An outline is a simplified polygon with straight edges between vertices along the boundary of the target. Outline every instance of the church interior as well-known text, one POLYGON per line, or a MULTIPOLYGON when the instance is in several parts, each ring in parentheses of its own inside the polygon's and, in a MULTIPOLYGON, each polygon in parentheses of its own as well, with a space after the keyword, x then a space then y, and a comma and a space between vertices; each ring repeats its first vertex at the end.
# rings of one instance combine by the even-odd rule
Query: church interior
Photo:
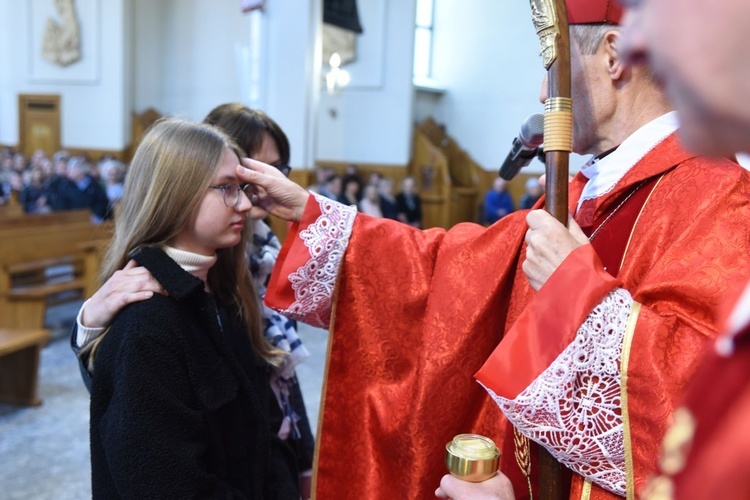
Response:
MULTIPOLYGON (((236 102, 264 112, 279 124, 291 142, 290 178, 305 188, 327 181, 317 174, 389 178, 396 194, 405 178, 413 178, 422 204, 420 227, 451 227, 459 223, 486 223, 482 211, 484 199, 525 117, 542 110, 538 95, 544 72, 527 2, 424 0, 359 0, 355 6, 356 28, 336 18, 324 0, 67 0, 0 0, 0 183, 0 464, 1 498, 68 499, 89 497, 88 396, 69 345, 69 332, 82 301, 97 289, 100 251, 116 221, 115 201, 138 141, 150 125, 165 115, 200 121, 216 105, 236 102), (25 192, 27 186, 41 188, 48 178, 81 168, 105 189, 112 207, 100 213, 91 208, 59 209, 25 192)), ((311 421, 315 424, 326 352, 326 332, 300 325, 300 334, 312 355, 298 370, 311 421)), ((536 159, 506 186, 517 209, 528 181, 542 175, 544 166, 536 159)), ((283 240, 287 227, 283 221, 271 220, 273 231, 283 240)), ((584 162, 573 155, 571 170, 584 162)))

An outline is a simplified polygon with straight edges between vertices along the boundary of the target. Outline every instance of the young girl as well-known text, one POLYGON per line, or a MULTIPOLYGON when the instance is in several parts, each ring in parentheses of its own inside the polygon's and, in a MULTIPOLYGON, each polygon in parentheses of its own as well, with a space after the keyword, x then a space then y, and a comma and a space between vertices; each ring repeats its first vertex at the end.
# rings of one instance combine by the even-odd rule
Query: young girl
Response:
POLYGON ((207 498, 299 499, 294 455, 269 427, 270 393, 268 379, 271 366, 280 364, 283 353, 272 348, 262 336, 258 298, 253 286, 244 249, 249 236, 245 216, 252 208, 250 186, 240 183, 235 173, 241 152, 222 132, 210 126, 179 120, 165 120, 155 124, 142 141, 131 163, 113 241, 105 259, 102 276, 106 280, 133 257, 156 278, 165 292, 124 308, 115 318, 107 333, 98 338, 92 352, 93 370, 90 426, 93 497, 98 498, 207 498))

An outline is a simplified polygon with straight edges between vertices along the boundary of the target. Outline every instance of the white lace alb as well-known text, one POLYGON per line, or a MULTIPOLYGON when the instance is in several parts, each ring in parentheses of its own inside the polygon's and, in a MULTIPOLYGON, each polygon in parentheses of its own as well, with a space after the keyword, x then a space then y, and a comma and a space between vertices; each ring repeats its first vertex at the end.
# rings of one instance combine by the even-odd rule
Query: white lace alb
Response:
POLYGON ((507 417, 520 433, 543 446, 559 461, 574 471, 602 487, 619 495, 626 495, 625 455, 621 403, 620 364, 623 342, 633 302, 631 295, 625 289, 617 288, 608 294, 587 317, 571 343, 560 355, 535 381, 513 400, 502 398, 485 387, 507 417))
POLYGON ((333 294, 336 281, 352 231, 357 211, 356 207, 350 207, 313 193, 315 200, 319 203, 321 214, 314 223, 300 232, 299 236, 310 252, 310 259, 301 267, 289 276, 295 299, 288 309, 281 311, 284 315, 324 329, 329 326, 333 294))

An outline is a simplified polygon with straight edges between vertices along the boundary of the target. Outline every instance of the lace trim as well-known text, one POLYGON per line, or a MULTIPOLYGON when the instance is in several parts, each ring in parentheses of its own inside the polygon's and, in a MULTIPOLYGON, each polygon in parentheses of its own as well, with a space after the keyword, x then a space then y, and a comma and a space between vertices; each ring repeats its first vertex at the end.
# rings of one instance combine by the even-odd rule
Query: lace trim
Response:
POLYGON ((321 214, 314 223, 298 234, 310 253, 311 258, 300 268, 288 276, 296 299, 288 309, 281 311, 284 315, 315 326, 328 327, 329 323, 334 289, 339 270, 350 238, 357 212, 356 207, 349 207, 314 193, 315 200, 319 203, 321 214))
POLYGON ((492 397, 514 426, 524 435, 548 449, 553 457, 572 470, 608 490, 624 496, 626 492, 625 454, 621 405, 620 361, 623 341, 633 301, 632 297, 626 290, 619 288, 611 292, 588 316, 571 343, 542 375, 513 400, 503 398, 486 388, 492 397))

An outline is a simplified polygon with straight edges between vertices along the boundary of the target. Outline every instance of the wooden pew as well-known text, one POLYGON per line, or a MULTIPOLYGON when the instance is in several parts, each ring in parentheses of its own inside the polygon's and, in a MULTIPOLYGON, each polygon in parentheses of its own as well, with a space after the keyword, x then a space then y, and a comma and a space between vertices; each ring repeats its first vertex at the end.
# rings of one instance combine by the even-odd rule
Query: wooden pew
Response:
POLYGON ((13 191, 10 196, 6 203, 0 206, 0 219, 7 217, 13 217, 23 215, 24 211, 19 199, 19 194, 17 191, 13 191))
POLYGON ((423 227, 438 227, 449 228, 461 222, 476 222, 480 219, 478 210, 482 193, 480 187, 484 171, 456 141, 446 133, 445 128, 430 117, 415 127, 413 143, 413 153, 410 170, 418 182, 423 205, 423 227))
POLYGON ((92 223, 90 213, 84 210, 38 215, 29 215, 16 218, 0 218, 0 327, 40 329, 44 327, 44 313, 49 302, 64 293, 76 293, 75 297, 84 297, 93 294, 97 287, 100 250, 110 235, 112 227, 110 223, 96 225, 92 223), (49 271, 60 269, 64 272, 55 275, 49 271))
POLYGON ((37 394, 40 353, 41 348, 48 342, 50 335, 48 331, 43 329, 0 329, 0 402, 8 404, 34 406, 42 404, 37 394))
POLYGON ((50 338, 49 332, 43 328, 46 307, 55 301, 88 296, 98 287, 99 252, 110 235, 112 227, 111 223, 96 225, 91 222, 91 216, 87 209, 39 215, 0 216, 0 402, 21 405, 37 405, 41 403, 37 394, 37 385, 40 351, 50 338))

